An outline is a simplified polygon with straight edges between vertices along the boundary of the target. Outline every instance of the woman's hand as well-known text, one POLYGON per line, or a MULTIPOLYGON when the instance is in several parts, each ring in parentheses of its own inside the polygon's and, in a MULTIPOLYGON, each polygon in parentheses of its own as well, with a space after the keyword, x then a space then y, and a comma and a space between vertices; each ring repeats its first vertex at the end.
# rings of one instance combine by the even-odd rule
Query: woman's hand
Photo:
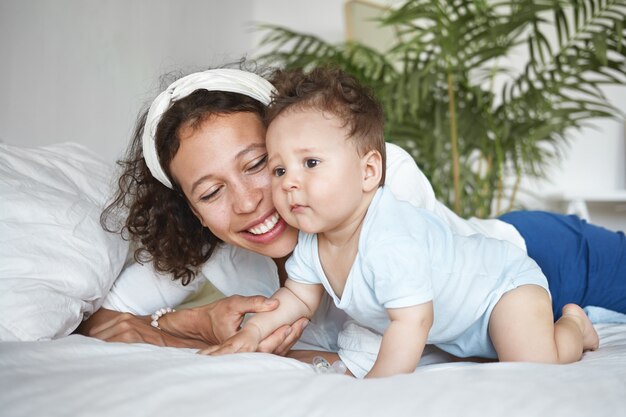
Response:
POLYGON ((244 352, 253 352, 257 351, 258 346, 262 338, 261 328, 249 323, 245 326, 233 336, 228 339, 222 344, 209 347, 198 352, 200 354, 216 356, 244 352))
POLYGON ((291 348, 300 337, 302 332, 308 323, 308 319, 302 317, 292 325, 283 326, 277 330, 265 339, 259 341, 258 336, 259 332, 256 326, 249 324, 245 326, 234 335, 220 345, 216 345, 202 350, 198 353, 213 356, 243 352, 250 352, 255 351, 259 352, 272 353, 282 356, 289 354, 291 348), (300 329, 295 332, 294 329, 300 329))
POLYGON ((257 350, 258 352, 271 353, 282 356, 287 356, 293 346, 298 341, 309 322, 309 319, 302 317, 291 325, 286 325, 279 328, 264 340, 260 342, 257 350))
POLYGON ((261 296, 253 296, 249 297, 236 295, 217 300, 209 304, 164 315, 159 321, 160 327, 169 333, 177 336, 190 337, 204 341, 211 345, 221 344, 236 333, 239 329, 246 313, 256 313, 274 310, 279 306, 278 301, 261 296))
MULTIPOLYGON (((191 309, 196 316, 195 320, 188 320, 186 324, 197 323, 191 327, 200 330, 194 338, 199 338, 212 345, 222 344, 239 330, 246 313, 257 313, 274 310, 278 307, 279 303, 276 299, 271 299, 261 296, 246 297, 242 296, 232 296, 217 301, 208 305, 191 309)), ((291 325, 286 325, 279 328, 259 343, 256 351, 275 354, 285 356, 301 336, 304 329, 309 322, 308 318, 301 318, 291 325)), ((166 315, 165 319, 169 316, 173 319, 173 315, 166 315)))
MULTIPOLYGON (((203 349, 211 345, 221 344, 238 331, 246 313, 253 313, 273 310, 278 307, 279 302, 260 296, 249 297, 239 296, 231 296, 200 307, 168 313, 159 319, 160 330, 149 325, 152 319, 148 316, 140 316, 103 309, 99 310, 79 326, 76 332, 110 342, 145 343, 163 346, 198 348, 203 349)), ((282 326, 259 344, 258 351, 280 355, 285 355, 300 337, 308 322, 307 318, 302 318, 290 326, 282 326)))

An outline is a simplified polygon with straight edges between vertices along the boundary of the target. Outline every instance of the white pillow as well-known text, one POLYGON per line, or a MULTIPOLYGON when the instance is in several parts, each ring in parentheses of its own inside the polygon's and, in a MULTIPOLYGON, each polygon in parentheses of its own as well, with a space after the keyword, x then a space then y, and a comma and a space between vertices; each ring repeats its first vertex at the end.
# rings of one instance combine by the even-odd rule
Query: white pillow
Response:
POLYGON ((67 143, 30 149, 0 144, 0 340, 45 340, 68 335, 79 325, 82 319, 98 309, 123 266, 129 245, 117 235, 104 231, 99 222, 99 215, 111 191, 112 168, 97 159, 92 152, 80 145, 67 143))

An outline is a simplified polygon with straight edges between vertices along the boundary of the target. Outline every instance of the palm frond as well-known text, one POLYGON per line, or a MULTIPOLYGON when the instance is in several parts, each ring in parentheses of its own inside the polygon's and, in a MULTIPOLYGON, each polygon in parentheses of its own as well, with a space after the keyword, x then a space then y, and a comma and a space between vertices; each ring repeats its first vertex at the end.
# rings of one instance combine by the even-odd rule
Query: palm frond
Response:
POLYGON ((438 196, 463 215, 490 216, 497 210, 515 206, 516 187, 522 175, 542 177, 549 163, 558 159, 567 145, 569 131, 583 126, 597 117, 624 117, 623 113, 608 102, 601 88, 606 85, 626 85, 626 3, 621 0, 409 0, 380 18, 380 25, 393 27, 398 34, 398 41, 383 53, 358 43, 330 44, 315 36, 276 26, 264 26, 263 45, 272 49, 260 58, 276 66, 309 68, 319 65, 334 64, 351 73, 377 93, 387 117, 386 133, 388 139, 404 147, 415 159, 429 178, 438 196), (527 60, 521 69, 509 66, 509 58, 521 48, 526 50, 527 60), (517 178, 512 190, 506 188, 504 178, 508 174, 517 178), (507 204, 498 204, 506 195, 512 199, 507 204), (454 157, 453 148, 459 149, 454 157))

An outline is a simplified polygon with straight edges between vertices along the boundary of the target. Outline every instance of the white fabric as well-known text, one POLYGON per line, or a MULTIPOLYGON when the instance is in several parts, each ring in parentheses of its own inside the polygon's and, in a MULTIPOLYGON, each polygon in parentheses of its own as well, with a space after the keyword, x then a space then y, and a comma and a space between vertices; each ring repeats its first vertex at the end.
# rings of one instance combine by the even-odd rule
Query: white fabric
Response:
POLYGON ((132 263, 121 272, 103 303, 102 307, 111 310, 128 312, 137 315, 149 315, 161 307, 173 307, 179 305, 187 298, 197 291, 202 283, 200 279, 194 280, 186 286, 182 286, 179 281, 173 281, 169 275, 159 273, 154 270, 151 263, 144 264, 132 263), (144 285, 147 281, 150 285, 144 285))
POLYGON ((168 188, 172 188, 171 181, 165 173, 159 161, 155 140, 156 131, 162 116, 169 108, 171 104, 187 96, 197 90, 220 91, 244 94, 257 100, 266 106, 270 103, 273 86, 262 77, 250 72, 234 69, 213 69, 202 72, 194 73, 177 80, 155 98, 149 110, 142 138, 143 155, 147 165, 153 176, 168 188))
MULTIPOLYGON (((353 320, 347 320, 343 329, 340 333, 338 338, 339 354, 340 358, 356 378, 363 378, 371 369, 377 358, 382 340, 382 335, 363 327, 353 320)), ((433 345, 426 345, 418 366, 428 365, 436 363, 449 362, 455 359, 453 356, 439 349, 433 345)))
POLYGON ((526 251, 526 245, 524 239, 513 226, 497 219, 483 219, 475 218, 465 219, 460 217, 437 199, 432 186, 424 174, 407 152, 398 146, 387 142, 386 150, 387 158, 386 185, 393 193, 397 199, 408 202, 416 207, 423 208, 434 213, 448 225, 454 233, 463 236, 467 236, 478 233, 489 237, 507 241, 526 251))
POLYGON ((98 309, 124 264, 128 246, 118 235, 104 231, 99 223, 101 210, 110 190, 111 169, 99 160, 87 149, 77 144, 61 144, 36 148, 23 148, 0 144, 0 340, 29 340, 48 339, 67 335, 78 326, 83 318, 98 309))
POLYGON ((536 263, 523 251, 510 243, 477 235, 468 237, 455 235, 447 225, 433 213, 396 199, 385 186, 376 192, 363 221, 358 243, 358 250, 343 289, 341 299, 336 295, 322 267, 318 250, 317 235, 300 232, 296 249, 285 265, 289 279, 307 284, 322 284, 336 305, 362 326, 383 334, 389 325, 388 308, 402 308, 433 301, 434 319, 427 341, 457 356, 466 357, 473 356, 490 357, 495 356, 487 331, 489 317, 493 308, 504 293, 520 285, 529 284, 541 285, 548 291, 547 280, 536 263))
POLYGON ((358 417, 375 416, 412 417, 418 416, 511 417, 547 416, 552 417, 623 417, 626 404, 626 325, 596 325, 600 338, 600 350, 586 353, 581 361, 568 365, 550 365, 519 363, 438 363, 418 367, 415 373, 365 381, 332 374, 316 375, 309 365, 287 358, 258 353, 211 357, 196 355, 194 350, 167 348, 143 344, 108 343, 76 335, 54 341, 38 342, 9 342, 0 344, 0 415, 15 417, 49 416, 132 417, 165 417, 246 416, 265 417, 288 416, 358 417))

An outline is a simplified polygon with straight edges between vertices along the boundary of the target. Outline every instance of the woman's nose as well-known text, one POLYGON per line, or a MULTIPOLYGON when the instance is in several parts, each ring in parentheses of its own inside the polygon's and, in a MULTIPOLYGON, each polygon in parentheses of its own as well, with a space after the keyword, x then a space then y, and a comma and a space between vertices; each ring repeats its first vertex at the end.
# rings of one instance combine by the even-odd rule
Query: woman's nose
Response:
POLYGON ((256 210, 263 198, 263 189, 253 184, 240 183, 233 185, 234 193, 233 210, 237 213, 250 213, 256 210))

